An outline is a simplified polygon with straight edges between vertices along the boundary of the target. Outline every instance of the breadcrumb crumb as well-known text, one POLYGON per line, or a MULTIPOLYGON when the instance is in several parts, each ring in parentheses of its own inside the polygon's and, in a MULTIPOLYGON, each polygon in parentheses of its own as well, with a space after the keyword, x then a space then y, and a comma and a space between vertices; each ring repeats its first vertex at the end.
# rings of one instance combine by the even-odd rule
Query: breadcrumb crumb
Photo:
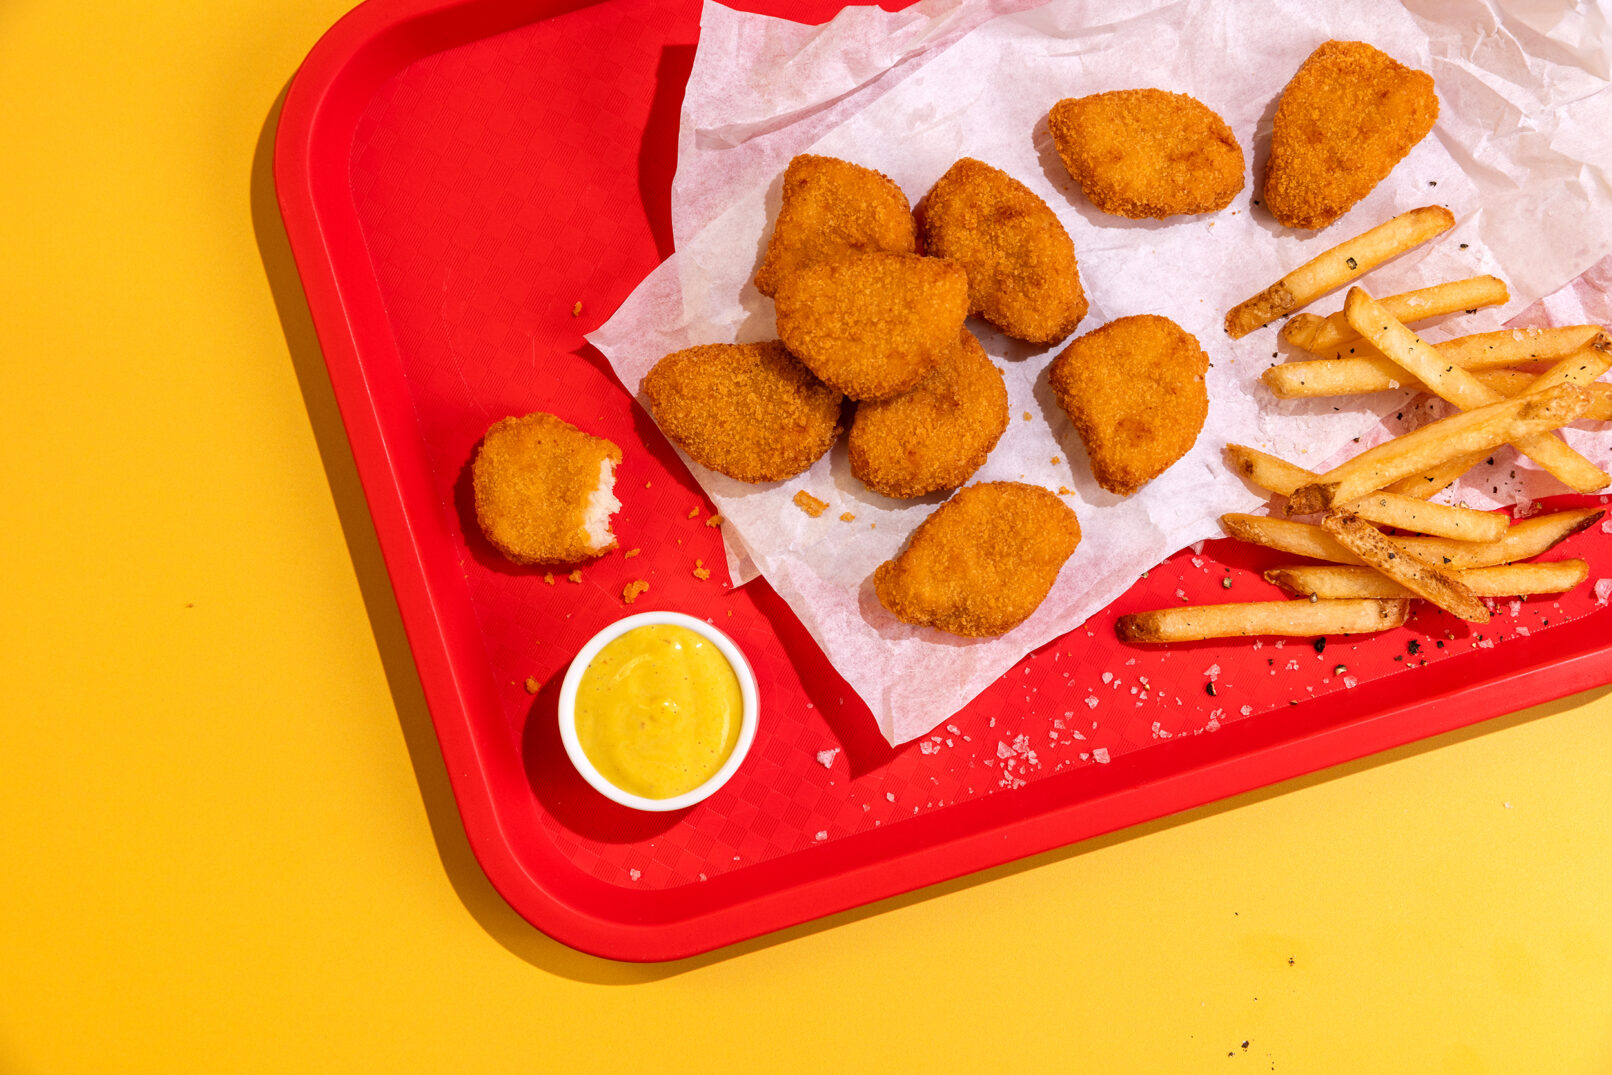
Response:
POLYGON ((534 677, 527 677, 524 684, 526 692, 534 695, 539 692, 542 686, 541 681, 534 677))
POLYGON ((625 603, 632 604, 638 596, 649 589, 649 584, 643 580, 635 580, 628 583, 623 589, 623 599, 625 603))
POLYGON ((695 564, 696 565, 692 572, 695 577, 703 581, 709 579, 711 572, 703 566, 703 560, 696 559, 695 564))
POLYGON ((813 496, 804 490, 798 490, 793 499, 793 503, 808 515, 814 518, 820 517, 827 509, 829 505, 825 502, 813 496))
POLYGON ((555 585, 555 579, 553 573, 545 573, 543 580, 546 584, 551 586, 555 585))
POLYGON ((1052 456, 1049 462, 1053 465, 1057 465, 1061 462, 1060 457, 1056 456, 1052 456))
POLYGON ((724 520, 722 514, 714 514, 706 520, 705 526, 709 527, 719 527, 724 520))
POLYGON ((634 548, 624 553, 624 558, 633 558, 641 554, 641 548, 634 548))
POLYGON ((695 507, 691 508, 686 518, 692 519, 697 517, 699 513, 699 507, 696 505, 695 507))
POLYGON ((582 309, 582 303, 578 300, 574 305, 571 312, 574 318, 580 316, 582 309))
POLYGON ((845 512, 840 515, 840 521, 849 522, 854 521, 855 515, 850 512, 845 512))
POLYGON ((579 583, 582 581, 582 574, 580 569, 575 569, 569 573, 567 577, 570 582, 579 583))

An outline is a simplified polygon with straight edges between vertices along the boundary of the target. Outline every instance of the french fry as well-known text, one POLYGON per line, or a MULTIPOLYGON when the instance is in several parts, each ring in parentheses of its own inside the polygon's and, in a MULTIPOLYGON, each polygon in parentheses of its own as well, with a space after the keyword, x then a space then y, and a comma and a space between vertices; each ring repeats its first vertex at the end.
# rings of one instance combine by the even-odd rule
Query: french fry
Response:
MULTIPOLYGON (((1320 599, 1392 598, 1416 596, 1407 589, 1370 567, 1341 565, 1287 565, 1265 571, 1263 578, 1298 597, 1314 596, 1320 599)), ((1453 572, 1454 576, 1478 597, 1519 597, 1528 595, 1566 592, 1583 583, 1588 578, 1588 565, 1584 560, 1572 559, 1560 561, 1498 565, 1453 572)))
POLYGON ((1500 541, 1489 543, 1456 541, 1434 537, 1409 537, 1394 539, 1396 544, 1424 560, 1446 569, 1459 570, 1513 563, 1537 556, 1593 524, 1604 515, 1602 509, 1570 509, 1548 515, 1535 517, 1513 524, 1500 541))
POLYGON ((1385 491, 1391 492, 1421 500, 1427 500, 1441 492, 1488 456, 1489 451, 1485 450, 1456 458, 1438 465, 1423 473, 1399 480, 1385 487, 1385 491))
MULTIPOLYGON (((1478 372, 1474 375, 1488 387, 1507 397, 1512 397, 1521 394, 1537 379, 1535 374, 1520 370, 1502 369, 1478 372)), ((1591 395, 1590 407, 1580 416, 1579 421, 1612 421, 1612 383, 1598 382, 1586 385, 1591 395)))
POLYGON ((1454 216, 1443 207, 1429 206, 1405 212, 1326 251, 1283 276, 1279 281, 1227 312, 1224 328, 1233 339, 1242 337, 1278 317, 1302 308, 1313 300, 1348 283, 1383 262, 1414 247, 1453 226, 1454 216))
POLYGON ((1231 469, 1257 487, 1282 496, 1290 496, 1296 488, 1315 481, 1316 473, 1247 446, 1236 444, 1227 444, 1224 450, 1226 460, 1231 469))
MULTIPOLYGON (((1578 383, 1598 377, 1612 359, 1612 340, 1601 333, 1589 346, 1561 360, 1547 374, 1540 376, 1523 371, 1505 370, 1482 371, 1475 374, 1484 384, 1509 398, 1539 388, 1548 380, 1572 378, 1578 383), (1588 360, 1575 365, 1580 358, 1588 360)), ((1423 474, 1404 479, 1385 487, 1387 491, 1426 500, 1437 494, 1486 457, 1486 451, 1450 461, 1423 474)), ((1591 383, 1583 385, 1591 393, 1591 403, 1579 420, 1612 421, 1612 384, 1591 383)))
POLYGON ((1302 637, 1375 632, 1401 626, 1407 617, 1407 600, 1363 600, 1331 601, 1278 601, 1177 607, 1125 615, 1116 620, 1116 634, 1122 641, 1156 643, 1182 642, 1216 638, 1270 635, 1302 637))
MULTIPOLYGON (((1269 366, 1260 376, 1273 395, 1284 399, 1373 393, 1400 388, 1428 391, 1428 387, 1364 339, 1348 346, 1353 353, 1335 358, 1296 361, 1269 366)), ((1462 342, 1476 337, 1463 337, 1433 345, 1441 360, 1473 372, 1480 382, 1488 383, 1485 372, 1514 365, 1544 361, 1556 362, 1594 352, 1603 352, 1611 345, 1604 334, 1598 334, 1574 349, 1558 354, 1555 348, 1529 348, 1540 353, 1523 358, 1496 345, 1479 348, 1466 347, 1462 342)))
POLYGON ((1288 510, 1292 514, 1308 514, 1355 500, 1401 479, 1421 473, 1450 460, 1560 427, 1576 418, 1589 405, 1589 393, 1577 385, 1559 385, 1539 394, 1528 394, 1445 418, 1376 446, 1319 476, 1316 482, 1299 488, 1290 498, 1288 510))
POLYGON ((1260 545, 1295 555, 1345 564, 1358 564, 1362 562, 1317 525, 1283 519, 1240 513, 1228 513, 1221 516, 1221 525, 1228 535, 1243 542, 1260 545))
MULTIPOLYGON (((1466 542, 1437 537, 1404 537, 1393 539, 1395 544, 1421 559, 1445 569, 1460 570, 1504 564, 1531 559, 1598 521, 1605 514, 1601 509, 1570 509, 1514 523, 1499 542, 1466 542)), ((1233 538, 1299 556, 1356 566, 1364 561, 1340 544, 1319 525, 1239 513, 1229 513, 1221 517, 1222 528, 1233 538)))
POLYGON ((1428 503, 1416 498, 1379 490, 1347 505, 1344 509, 1375 525, 1391 527, 1410 532, 1467 541, 1492 542, 1500 540, 1509 528, 1509 520, 1502 514, 1446 505, 1428 503))
POLYGON ((1410 553, 1359 516, 1350 512, 1334 512, 1325 517, 1321 525, 1336 541, 1369 565, 1413 593, 1465 620, 1486 623, 1490 617, 1488 607, 1450 573, 1410 553))
POLYGON ((1371 353, 1342 358, 1303 360, 1271 365, 1261 373, 1261 380, 1278 399, 1290 399, 1367 394, 1401 388, 1422 388, 1418 382, 1390 360, 1379 354, 1371 353))
MULTIPOLYGON (((1392 315, 1403 322, 1410 323, 1455 312, 1502 304, 1509 300, 1509 292, 1504 282, 1490 274, 1441 284, 1386 297, 1379 300, 1392 315)), ((1288 343, 1315 354, 1335 354, 1339 348, 1360 338, 1360 334, 1348 323, 1345 312, 1341 310, 1328 316, 1296 315, 1283 326, 1280 336, 1288 343)))
MULTIPOLYGON (((1467 411, 1502 401, 1507 398, 1483 385, 1472 373, 1443 359, 1434 349, 1362 289, 1355 287, 1348 293, 1345 310, 1350 325, 1389 358, 1436 395, 1467 411)), ((1536 433, 1511 443, 1576 492, 1586 492, 1606 487, 1612 478, 1551 433, 1536 433)), ((1546 375, 1542 386, 1568 382, 1582 365, 1571 358, 1546 375)))
POLYGON ((1537 362, 1554 362, 1589 345, 1603 331, 1597 324, 1545 328, 1506 329, 1454 338, 1439 344, 1440 357, 1470 370, 1500 368, 1537 362))

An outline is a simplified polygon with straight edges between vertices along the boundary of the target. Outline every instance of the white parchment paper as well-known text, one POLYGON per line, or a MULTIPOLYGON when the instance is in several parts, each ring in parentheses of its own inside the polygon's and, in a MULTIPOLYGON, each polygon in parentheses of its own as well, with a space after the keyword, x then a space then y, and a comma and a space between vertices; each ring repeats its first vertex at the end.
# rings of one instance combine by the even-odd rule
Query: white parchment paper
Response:
MULTIPOLYGON (((1282 350, 1271 327, 1234 342, 1222 333, 1224 311, 1323 249, 1395 214, 1426 203, 1448 206, 1458 223, 1447 235, 1376 270, 1362 282, 1377 295, 1490 271, 1508 281, 1513 299, 1505 308, 1444 322, 1431 338, 1494 328, 1558 289, 1603 317, 1612 262, 1574 282, 1612 249, 1612 113, 1605 18, 1599 10, 1545 15, 1539 5, 1424 0, 1405 8, 1364 0, 1259 3, 1057 0, 1043 5, 929 0, 901 13, 850 7, 825 26, 809 27, 707 4, 683 110, 672 210, 676 250, 590 338, 632 391, 661 356, 694 344, 775 338, 772 305, 749 284, 771 231, 785 165, 801 151, 837 156, 885 172, 916 202, 958 157, 973 156, 1008 171, 1044 199, 1071 233, 1091 307, 1080 333, 1127 314, 1161 313, 1195 334, 1211 356, 1209 417, 1193 451, 1131 499, 1110 496, 1092 481, 1082 445, 1048 391, 1044 370, 1058 351, 1013 342, 970 322, 1007 379, 1013 421, 976 480, 1020 480, 1069 491, 1085 536, 1048 599, 1025 624, 998 639, 966 640, 897 623, 875 599, 868 579, 945 496, 898 503, 868 492, 850 474, 842 446, 791 482, 752 487, 689 464, 725 518, 735 583, 758 570, 789 603, 895 744, 926 734, 1034 648, 1076 627, 1176 548, 1220 534, 1217 516, 1263 502, 1220 464, 1227 441, 1248 442, 1318 469, 1394 423, 1407 397, 1395 392, 1348 401, 1275 402, 1256 377, 1282 350), (1434 132, 1340 222, 1318 233, 1288 231, 1255 204, 1275 104, 1289 77, 1328 38, 1364 40, 1435 77, 1442 108, 1434 132), (1191 94, 1215 109, 1237 133, 1248 159, 1248 184, 1227 210, 1202 217, 1134 222, 1096 212, 1060 164, 1046 127, 1047 110, 1062 97, 1147 86, 1191 94), (802 488, 831 505, 815 520, 791 503, 802 488)), ((1524 468, 1508 495, 1539 498, 1561 488, 1524 468)), ((1531 323, 1555 322, 1556 310, 1534 309, 1531 323)), ((1605 466, 1605 436, 1586 451, 1605 466)))

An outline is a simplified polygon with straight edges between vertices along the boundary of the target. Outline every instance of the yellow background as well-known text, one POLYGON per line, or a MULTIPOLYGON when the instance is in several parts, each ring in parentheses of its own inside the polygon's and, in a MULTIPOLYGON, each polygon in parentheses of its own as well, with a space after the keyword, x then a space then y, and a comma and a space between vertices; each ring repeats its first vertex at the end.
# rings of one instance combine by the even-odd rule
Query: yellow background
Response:
POLYGON ((286 80, 347 0, 158 0, 140 5, 13 0, 0 7, 0 784, 0 1072, 535 1071, 917 1070, 1612 1072, 1612 697, 1605 688, 1375 759, 684 963, 636 968, 581 956, 532 931, 495 896, 469 856, 322 367, 311 361, 306 309, 276 307, 289 270, 268 183, 265 125, 286 80))

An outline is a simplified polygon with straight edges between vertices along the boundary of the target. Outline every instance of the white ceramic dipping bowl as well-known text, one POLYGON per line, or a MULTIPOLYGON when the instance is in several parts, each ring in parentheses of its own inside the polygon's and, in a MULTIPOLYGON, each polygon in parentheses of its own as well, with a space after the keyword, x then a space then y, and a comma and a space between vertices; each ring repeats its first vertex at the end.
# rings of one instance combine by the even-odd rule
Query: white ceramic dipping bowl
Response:
POLYGON ((681 810, 704 800, 725 784, 742 764, 754 740, 759 720, 758 685, 752 668, 740 650, 726 634, 706 622, 681 613, 661 611, 630 615, 601 630, 572 658, 557 700, 560 736, 573 766, 594 789, 614 802, 636 810, 662 812, 681 810), (720 769, 700 786, 670 798, 648 798, 622 789, 605 779, 583 751, 577 734, 575 707, 577 691, 586 668, 605 645, 637 627, 675 624, 694 632, 711 642, 730 664, 739 683, 742 705, 741 723, 735 747, 720 769))

